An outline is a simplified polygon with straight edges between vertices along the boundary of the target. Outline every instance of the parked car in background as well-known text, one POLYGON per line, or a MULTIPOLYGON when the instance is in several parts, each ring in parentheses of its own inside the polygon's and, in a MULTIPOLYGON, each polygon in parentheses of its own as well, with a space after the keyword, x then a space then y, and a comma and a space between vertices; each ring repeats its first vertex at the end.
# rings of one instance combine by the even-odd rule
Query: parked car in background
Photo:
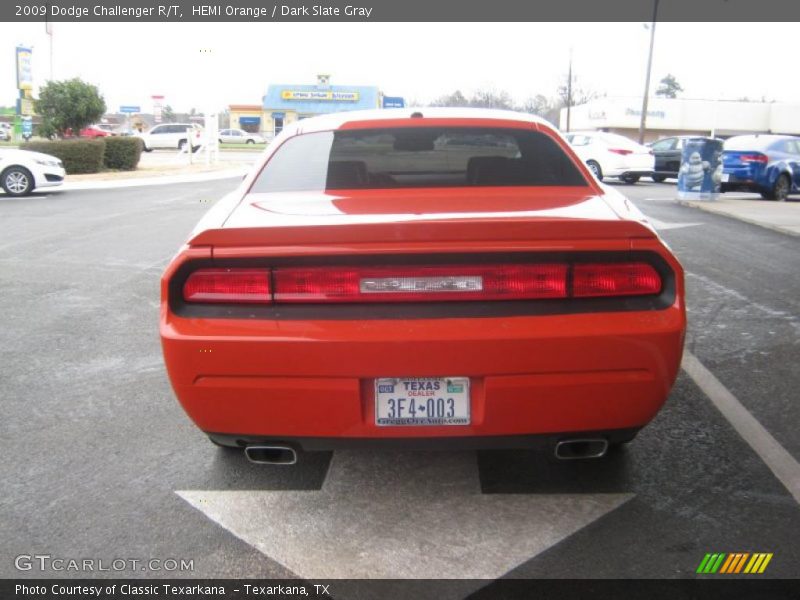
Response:
POLYGON ((10 127, 7 127, 5 123, 0 123, 0 141, 10 141, 11 137, 11 131, 10 127))
POLYGON ((685 144, 689 140, 697 138, 699 136, 675 136, 664 138, 648 144, 653 152, 655 159, 655 167, 652 176, 653 181, 658 182, 662 182, 669 178, 677 178, 681 166, 682 154, 685 144))
POLYGON ((47 154, 11 148, 0 148, 0 185, 6 193, 12 196, 23 196, 29 194, 36 188, 59 186, 64 182, 65 172, 62 161, 56 157, 47 154))
POLYGON ((244 181, 206 214, 162 275, 160 333, 167 370, 175 393, 186 412, 214 443, 240 448, 254 463, 294 463, 298 451, 348 446, 477 448, 549 446, 559 458, 601 457, 610 445, 628 442, 661 408, 679 370, 686 327, 682 266, 639 211, 616 190, 600 185, 562 138, 544 119, 506 111, 426 108, 346 112, 307 119, 283 128, 244 181))
POLYGON ((735 136, 726 140, 723 145, 722 162, 723 167, 721 187, 722 192, 737 190, 760 193, 762 197, 766 199, 782 201, 786 200, 789 194, 800 191, 800 136, 760 135, 735 136))
POLYGON ((222 143, 265 144, 266 142, 265 138, 258 134, 250 133, 240 129, 223 129, 219 131, 219 142, 222 143))
POLYGON ((80 131, 80 137, 97 138, 111 136, 112 134, 111 132, 97 125, 90 125, 80 131))
POLYGON ((620 135, 604 132, 589 131, 587 132, 571 132, 564 135, 575 151, 600 181, 607 177, 617 178, 628 184, 636 183, 643 176, 649 176, 653 173, 655 164, 653 151, 649 148, 620 135))
POLYGON ((100 123, 92 126, 97 129, 107 132, 109 135, 113 136, 118 135, 118 132, 116 126, 106 123, 100 123))
POLYGON ((202 128, 198 125, 190 123, 166 123, 157 125, 146 132, 136 134, 143 142, 143 147, 144 151, 149 152, 155 149, 175 149, 182 150, 187 143, 191 142, 192 151, 196 151, 200 146, 202 142, 202 128), (191 130, 188 134, 187 135, 187 130, 191 130))

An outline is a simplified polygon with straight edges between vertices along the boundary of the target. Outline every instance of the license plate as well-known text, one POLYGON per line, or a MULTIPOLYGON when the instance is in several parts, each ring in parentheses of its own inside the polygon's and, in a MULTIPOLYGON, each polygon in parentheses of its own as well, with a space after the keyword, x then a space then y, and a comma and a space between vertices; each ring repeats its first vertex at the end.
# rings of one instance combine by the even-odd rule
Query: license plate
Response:
POLYGON ((729 182, 730 176, 731 175, 727 173, 723 173, 721 179, 722 182, 729 182))
POLYGON ((469 377, 446 377, 444 378, 382 378, 375 381, 375 412, 376 426, 415 426, 470 425, 470 410, 469 377))

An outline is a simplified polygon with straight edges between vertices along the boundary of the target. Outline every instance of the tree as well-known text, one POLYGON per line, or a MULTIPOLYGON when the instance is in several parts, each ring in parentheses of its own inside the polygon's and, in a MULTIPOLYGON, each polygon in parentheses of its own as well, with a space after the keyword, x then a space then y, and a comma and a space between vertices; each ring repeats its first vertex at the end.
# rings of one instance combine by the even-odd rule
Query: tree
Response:
POLYGON ((682 87, 673 75, 668 74, 663 78, 661 79, 659 87, 655 92, 656 96, 673 99, 676 98, 678 93, 684 91, 682 87))
POLYGON ((569 75, 565 74, 563 83, 558 87, 557 92, 562 107, 581 105, 589 102, 600 97, 599 93, 589 89, 578 85, 577 77, 573 76, 571 89, 569 85, 569 75))
POLYGON ((170 123, 175 121, 175 114, 173 109, 170 105, 166 105, 161 109, 162 118, 162 122, 170 123))
POLYGON ((538 94, 534 97, 528 98, 522 105, 521 110, 528 113, 544 117, 551 111, 553 107, 550 99, 541 94, 538 94))
POLYGON ((63 136, 70 130, 76 133, 100 119, 106 111, 106 104, 103 97, 95 86, 87 83, 77 78, 69 80, 48 82, 41 88, 39 99, 36 103, 36 111, 43 118, 39 129, 42 135, 49 136, 55 134, 63 136))
POLYGON ((470 100, 470 107, 512 110, 516 108, 510 94, 504 90, 496 91, 492 89, 486 90, 479 90, 474 93, 470 100))
POLYGON ((466 107, 470 105, 470 103, 460 90, 457 90, 450 94, 441 96, 433 101, 432 101, 430 105, 436 107, 466 107))
POLYGON ((509 93, 503 90, 497 91, 490 89, 482 89, 474 92, 469 98, 465 97, 461 91, 457 90, 451 94, 443 95, 431 102, 430 106, 449 107, 470 107, 515 110, 516 108, 512 98, 509 93))

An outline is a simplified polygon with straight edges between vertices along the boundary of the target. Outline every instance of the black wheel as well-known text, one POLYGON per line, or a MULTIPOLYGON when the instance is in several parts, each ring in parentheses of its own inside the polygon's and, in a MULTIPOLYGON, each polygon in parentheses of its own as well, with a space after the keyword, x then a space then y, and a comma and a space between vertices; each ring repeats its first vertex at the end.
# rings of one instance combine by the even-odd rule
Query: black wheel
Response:
POLYGON ((630 185, 634 184, 638 182, 641 176, 635 175, 625 174, 627 175, 624 175, 620 178, 623 183, 630 185))
POLYGON ((253 139, 247 139, 246 142, 246 144, 253 144, 255 143, 253 139))
POLYGON ((221 146, 223 143, 224 142, 220 139, 218 139, 218 142, 221 146))
POLYGON ((7 194, 11 196, 24 196, 30 194, 34 187, 34 179, 31 173, 23 167, 17 166, 13 166, 3 171, 0 181, 0 184, 7 194))
POLYGON ((187 143, 187 140, 183 139, 178 141, 178 149, 179 151, 183 151, 187 143))
POLYGON ((771 190, 761 192, 762 197, 766 199, 780 201, 786 201, 788 197, 791 187, 791 183, 789 177, 785 174, 781 174, 777 178, 773 187, 771 190))
POLYGON ((597 162, 593 160, 589 160, 586 164, 593 173, 598 180, 601 181, 603 180, 603 175, 602 170, 600 166, 597 162))
POLYGON ((654 174, 650 176, 652 180, 657 183, 662 183, 668 178, 666 177, 667 176, 654 174))

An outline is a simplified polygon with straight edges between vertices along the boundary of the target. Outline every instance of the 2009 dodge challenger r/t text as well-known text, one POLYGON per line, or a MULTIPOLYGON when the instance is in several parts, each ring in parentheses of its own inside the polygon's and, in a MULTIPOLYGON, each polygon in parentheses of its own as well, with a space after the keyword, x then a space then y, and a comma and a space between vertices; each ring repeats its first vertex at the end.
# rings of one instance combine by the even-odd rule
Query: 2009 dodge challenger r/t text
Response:
POLYGON ((655 416, 669 394, 681 362, 685 325, 683 269, 640 212, 623 196, 596 181, 561 136, 541 119, 510 112, 455 109, 395 110, 341 113, 306 119, 287 127, 269 147, 251 174, 203 218, 163 275, 160 331, 167 369, 177 397, 189 416, 216 444, 239 447, 255 462, 293 463, 299 451, 366 446, 413 448, 520 448, 547 445, 560 459, 602 456, 610 445, 627 442, 655 416))

